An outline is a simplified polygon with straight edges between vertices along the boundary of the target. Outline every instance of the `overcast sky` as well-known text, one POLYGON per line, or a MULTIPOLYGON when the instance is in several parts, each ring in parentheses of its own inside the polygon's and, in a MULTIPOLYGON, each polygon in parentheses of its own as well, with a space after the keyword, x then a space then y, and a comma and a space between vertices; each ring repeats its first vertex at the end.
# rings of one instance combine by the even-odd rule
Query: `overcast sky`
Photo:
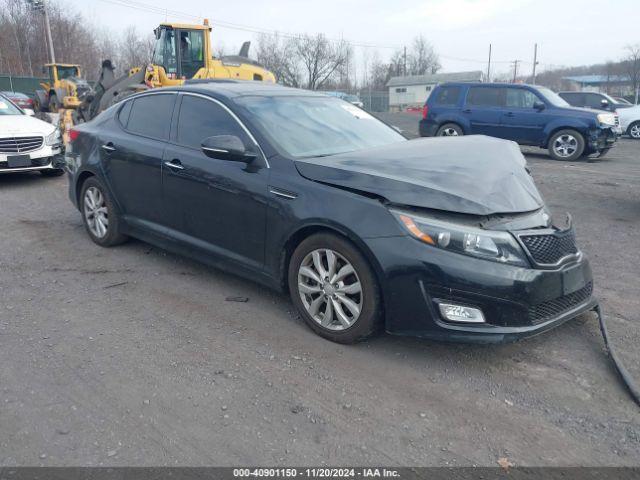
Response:
POLYGON ((177 15, 171 11, 209 19, 214 22, 213 45, 222 43, 227 50, 238 47, 245 40, 254 40, 255 33, 214 25, 218 21, 254 28, 296 33, 323 33, 330 37, 343 37, 349 41, 380 46, 376 48, 356 48, 361 62, 365 51, 371 56, 376 50, 383 60, 393 51, 387 47, 408 46, 416 35, 424 34, 440 54, 443 71, 486 70, 489 43, 493 44, 494 72, 510 71, 510 62, 517 59, 522 61, 520 73, 531 71, 534 43, 538 43, 540 68, 598 63, 622 58, 625 45, 640 43, 640 12, 637 1, 625 0, 606 2, 591 0, 328 0, 321 1, 287 0, 247 0, 225 1, 197 0, 65 0, 84 12, 92 22, 117 30, 134 23, 141 33, 150 31, 164 19, 193 23, 196 19, 177 15), (168 15, 117 5, 124 3, 168 9, 168 15))

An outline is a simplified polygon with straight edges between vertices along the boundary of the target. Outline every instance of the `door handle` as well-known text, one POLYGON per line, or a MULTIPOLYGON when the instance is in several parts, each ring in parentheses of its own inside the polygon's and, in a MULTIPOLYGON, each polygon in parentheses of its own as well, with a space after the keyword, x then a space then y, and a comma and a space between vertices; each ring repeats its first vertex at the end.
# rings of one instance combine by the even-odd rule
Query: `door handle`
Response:
POLYGON ((101 148, 107 152, 111 153, 112 152, 116 151, 116 149, 111 141, 107 143, 102 145, 101 148))
POLYGON ((506 116, 509 117, 513 117, 516 115, 512 112, 508 112, 504 115, 506 116))
POLYGON ((178 159, 172 159, 174 160, 164 162, 165 165, 174 170, 184 170, 184 167, 178 159))
POLYGON ((461 112, 466 113, 472 113, 472 110, 470 109, 465 109, 461 112))

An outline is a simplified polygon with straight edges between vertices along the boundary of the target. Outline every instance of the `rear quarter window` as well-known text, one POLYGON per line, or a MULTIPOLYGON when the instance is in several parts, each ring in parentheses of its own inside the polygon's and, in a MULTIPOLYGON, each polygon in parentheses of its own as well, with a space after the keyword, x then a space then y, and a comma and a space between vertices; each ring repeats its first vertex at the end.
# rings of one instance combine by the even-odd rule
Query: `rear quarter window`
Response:
POLYGON ((434 105, 447 106, 453 106, 457 105, 460 95, 461 91, 461 87, 455 86, 439 87, 438 91, 433 94, 433 98, 432 102, 434 105))

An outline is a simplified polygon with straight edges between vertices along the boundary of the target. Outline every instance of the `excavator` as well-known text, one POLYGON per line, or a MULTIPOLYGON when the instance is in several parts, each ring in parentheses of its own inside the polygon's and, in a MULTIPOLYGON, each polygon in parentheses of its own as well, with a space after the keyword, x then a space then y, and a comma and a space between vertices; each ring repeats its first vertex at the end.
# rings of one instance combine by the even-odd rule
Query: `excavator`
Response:
POLYGON ((209 79, 234 79, 260 81, 275 83, 275 75, 260 64, 248 57, 250 42, 245 42, 238 55, 223 56, 219 58, 213 57, 209 34, 212 29, 206 18, 202 25, 171 23, 162 23, 154 31, 156 40, 151 63, 145 67, 136 67, 117 79, 114 74, 115 69, 110 60, 103 61, 98 81, 91 90, 79 95, 79 105, 75 108, 60 110, 60 128, 66 144, 68 140, 68 132, 75 124, 89 121, 103 111, 129 95, 149 89, 180 85, 188 81, 205 81, 209 79))

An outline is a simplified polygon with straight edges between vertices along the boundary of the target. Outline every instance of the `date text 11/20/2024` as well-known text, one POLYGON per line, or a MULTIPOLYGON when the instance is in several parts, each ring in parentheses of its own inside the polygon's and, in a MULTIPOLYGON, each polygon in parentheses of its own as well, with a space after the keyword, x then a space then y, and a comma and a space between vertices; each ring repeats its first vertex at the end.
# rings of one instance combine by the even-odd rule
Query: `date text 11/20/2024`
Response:
POLYGON ((401 476, 397 470, 384 468, 307 468, 302 469, 292 468, 245 468, 241 469, 233 469, 233 477, 258 477, 275 478, 279 477, 292 478, 298 477, 315 478, 397 478, 401 476))

